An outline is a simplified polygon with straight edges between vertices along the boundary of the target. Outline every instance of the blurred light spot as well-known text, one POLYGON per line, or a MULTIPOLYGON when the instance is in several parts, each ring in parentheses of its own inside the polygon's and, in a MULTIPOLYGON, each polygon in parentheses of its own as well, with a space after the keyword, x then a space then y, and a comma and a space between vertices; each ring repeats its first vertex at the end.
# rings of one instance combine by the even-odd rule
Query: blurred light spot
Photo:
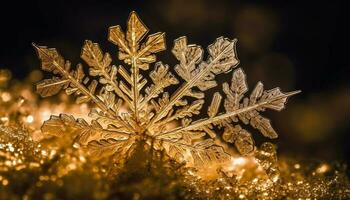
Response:
POLYGON ((27 123, 33 123, 34 119, 35 118, 31 115, 28 115, 26 119, 27 123))

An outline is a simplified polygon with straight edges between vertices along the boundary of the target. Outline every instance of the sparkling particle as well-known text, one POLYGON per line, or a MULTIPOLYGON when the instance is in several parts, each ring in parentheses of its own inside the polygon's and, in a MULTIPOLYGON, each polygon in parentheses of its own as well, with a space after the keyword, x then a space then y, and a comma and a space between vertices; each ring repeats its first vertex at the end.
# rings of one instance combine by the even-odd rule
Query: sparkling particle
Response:
POLYGON ((3 102, 7 102, 11 100, 11 94, 8 92, 2 92, 1 97, 1 98, 3 102))
POLYGON ((34 119, 35 118, 31 115, 28 115, 26 119, 27 123, 33 123, 34 119))
POLYGON ((318 174, 322 174, 327 172, 328 170, 329 172, 329 166, 327 164, 323 164, 317 168, 316 171, 318 174))
POLYGON ((3 180, 2 181, 2 185, 7 186, 9 183, 10 182, 6 179, 5 179, 3 180))

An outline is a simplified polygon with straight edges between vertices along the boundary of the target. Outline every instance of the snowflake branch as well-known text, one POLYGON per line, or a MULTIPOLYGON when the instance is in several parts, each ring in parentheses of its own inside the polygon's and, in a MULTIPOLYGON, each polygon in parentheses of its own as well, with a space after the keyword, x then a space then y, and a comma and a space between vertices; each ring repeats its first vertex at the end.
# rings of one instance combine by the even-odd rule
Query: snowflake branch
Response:
POLYGON ((178 161, 192 162, 193 165, 198 166, 202 166, 211 162, 224 162, 231 156, 225 152, 223 147, 216 145, 213 140, 209 139, 203 140, 199 142, 187 144, 183 143, 181 141, 173 141, 168 139, 164 139, 161 141, 168 144, 168 148, 165 149, 168 155, 178 161))
MULTIPOLYGON (((103 58, 102 52, 97 43, 91 43, 93 42, 87 40, 84 45, 81 57, 91 66, 94 67, 96 66, 99 71, 100 71, 102 76, 104 77, 108 84, 112 86, 117 95, 125 101, 129 106, 130 107, 131 105, 130 100, 123 92, 115 81, 106 70, 111 65, 105 66, 104 64, 106 63, 103 63, 105 58, 103 58), (87 53, 83 52, 87 50, 87 53), (92 64, 91 59, 94 63, 92 64)), ((107 54, 108 58, 110 58, 109 53, 105 53, 107 54)))
MULTIPOLYGON (((85 95, 89 97, 100 109, 107 113, 115 118, 120 119, 121 122, 132 132, 134 131, 133 128, 123 121, 121 117, 117 116, 115 112, 110 109, 99 99, 93 94, 82 84, 77 80, 62 66, 57 62, 53 59, 52 58, 52 63, 54 66, 60 73, 63 77, 69 80, 71 84, 72 84, 80 91, 85 95)), ((49 58, 51 57, 48 53, 41 48, 35 44, 33 43, 34 48, 38 51, 38 53, 42 54, 49 58)))
POLYGON ((132 63, 131 61, 132 69, 132 73, 133 79, 132 83, 133 101, 133 108, 135 117, 135 121, 138 122, 139 122, 139 116, 138 112, 139 106, 139 91, 138 87, 139 71, 138 65, 136 63, 136 58, 134 57, 132 57, 132 63))
MULTIPOLYGON (((184 84, 177 90, 175 92, 171 97, 169 103, 165 106, 161 108, 151 120, 149 124, 147 125, 146 129, 148 129, 153 126, 156 122, 160 120, 161 117, 172 109, 172 108, 177 102, 179 100, 185 96, 192 87, 196 86, 196 82, 197 84, 202 78, 208 74, 213 66, 215 66, 220 59, 225 55, 226 51, 233 47, 229 45, 227 45, 207 66, 198 73, 189 81, 184 84)), ((237 64, 237 62, 232 61, 232 65, 237 64)), ((189 66, 191 65, 187 65, 187 67, 189 66)))
POLYGON ((168 116, 157 123, 155 123, 155 126, 161 126, 166 124, 174 120, 178 120, 187 117, 192 117, 193 115, 197 115, 199 114, 203 104, 204 104, 204 100, 196 100, 190 105, 185 106, 180 109, 176 111, 176 113, 170 116, 168 116))
POLYGON ((180 132, 192 130, 196 130, 211 124, 236 116, 242 113, 243 113, 256 109, 269 103, 276 100, 289 97, 296 94, 300 93, 301 91, 297 90, 299 91, 295 91, 287 93, 281 96, 276 97, 278 98, 269 99, 269 101, 265 101, 249 106, 230 112, 223 114, 219 115, 215 117, 203 120, 199 120, 192 123, 188 126, 184 127, 179 127, 160 134, 155 137, 160 138, 168 135, 175 134, 180 132))
POLYGON ((145 89, 146 94, 144 98, 141 102, 139 106, 140 106, 140 110, 143 110, 145 106, 149 104, 152 99, 155 98, 164 91, 165 88, 171 85, 172 85, 178 84, 178 80, 175 77, 170 71, 169 73, 169 67, 168 65, 164 65, 160 62, 159 62, 155 64, 155 68, 154 70, 150 72, 149 77, 153 80, 153 84, 145 89))

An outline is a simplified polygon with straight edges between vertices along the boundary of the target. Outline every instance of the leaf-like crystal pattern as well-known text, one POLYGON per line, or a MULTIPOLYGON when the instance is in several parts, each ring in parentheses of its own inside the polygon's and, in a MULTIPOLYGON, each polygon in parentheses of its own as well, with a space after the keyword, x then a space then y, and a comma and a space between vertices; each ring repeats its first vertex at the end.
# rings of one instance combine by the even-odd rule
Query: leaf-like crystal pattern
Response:
POLYGON ((204 50, 199 45, 188 44, 186 36, 175 40, 172 52, 179 62, 174 68, 160 62, 155 63, 150 69, 150 65, 156 61, 155 53, 165 50, 165 33, 157 33, 147 36, 148 29, 139 18, 136 13, 131 12, 125 33, 120 26, 110 27, 108 37, 109 41, 118 46, 118 58, 126 64, 118 66, 112 65, 112 56, 108 53, 104 53, 98 44, 87 39, 82 49, 81 57, 89 67, 89 77, 84 72, 81 63, 73 69, 71 63, 60 55, 56 49, 35 45, 43 70, 50 72, 54 75, 51 79, 45 79, 36 85, 37 91, 43 97, 54 95, 63 90, 69 95, 76 95, 77 103, 92 102, 97 106, 91 110, 90 117, 94 118, 89 125, 84 119, 76 119, 72 116, 63 114, 59 116, 53 116, 43 124, 42 129, 44 133, 60 137, 70 133, 78 144, 87 148, 93 156, 97 158, 114 155, 127 159, 138 142, 142 141, 156 150, 164 151, 172 158, 180 162, 184 162, 197 166, 204 166, 209 163, 226 161, 231 156, 215 141, 221 138, 228 143, 233 143, 237 150, 244 155, 253 152, 255 148, 253 140, 250 133, 239 125, 241 123, 249 125, 258 130, 267 138, 276 138, 277 134, 272 127, 269 120, 260 114, 267 109, 280 111, 284 107, 288 97, 299 92, 282 93, 279 88, 264 91, 263 84, 259 82, 248 98, 246 95, 248 88, 243 70, 239 68, 233 71, 231 83, 224 83, 221 87, 216 80, 216 76, 225 73, 230 73, 238 64, 236 49, 236 40, 220 37, 213 42, 208 48, 208 56, 203 60, 204 50), (167 87, 181 84, 175 92, 170 95, 167 91, 167 87), (218 88, 212 97, 205 96, 206 91, 213 88, 218 88), (193 121, 194 117, 204 113, 208 114, 206 118, 193 121), (141 76, 140 71, 151 70, 148 77, 141 76), (203 108, 207 99, 211 100, 207 108, 203 108))

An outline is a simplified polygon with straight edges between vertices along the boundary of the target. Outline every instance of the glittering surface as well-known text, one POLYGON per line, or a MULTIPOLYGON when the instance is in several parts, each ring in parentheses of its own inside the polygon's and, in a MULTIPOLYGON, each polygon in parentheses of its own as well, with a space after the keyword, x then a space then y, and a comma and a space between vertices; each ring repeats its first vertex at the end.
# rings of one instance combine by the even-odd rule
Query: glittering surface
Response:
POLYGON ((88 156, 84 150, 75 146, 70 137, 58 139, 43 137, 39 130, 41 123, 49 117, 47 113, 63 112, 74 113, 83 113, 89 105, 75 106, 69 102, 58 104, 53 101, 47 101, 39 100, 24 83, 8 87, 6 83, 9 78, 9 73, 1 72, 0 111, 1 122, 0 127, 0 199, 113 199, 117 198, 126 199, 278 199, 350 199, 350 183, 346 171, 346 166, 338 163, 328 163, 320 161, 297 160, 280 155, 278 160, 275 145, 268 143, 263 143, 253 157, 234 157, 230 161, 219 166, 207 166, 201 169, 194 169, 185 167, 170 160, 161 152, 155 152, 141 144, 137 147, 131 160, 120 165, 115 164, 115 159, 109 160, 95 161, 88 156))

